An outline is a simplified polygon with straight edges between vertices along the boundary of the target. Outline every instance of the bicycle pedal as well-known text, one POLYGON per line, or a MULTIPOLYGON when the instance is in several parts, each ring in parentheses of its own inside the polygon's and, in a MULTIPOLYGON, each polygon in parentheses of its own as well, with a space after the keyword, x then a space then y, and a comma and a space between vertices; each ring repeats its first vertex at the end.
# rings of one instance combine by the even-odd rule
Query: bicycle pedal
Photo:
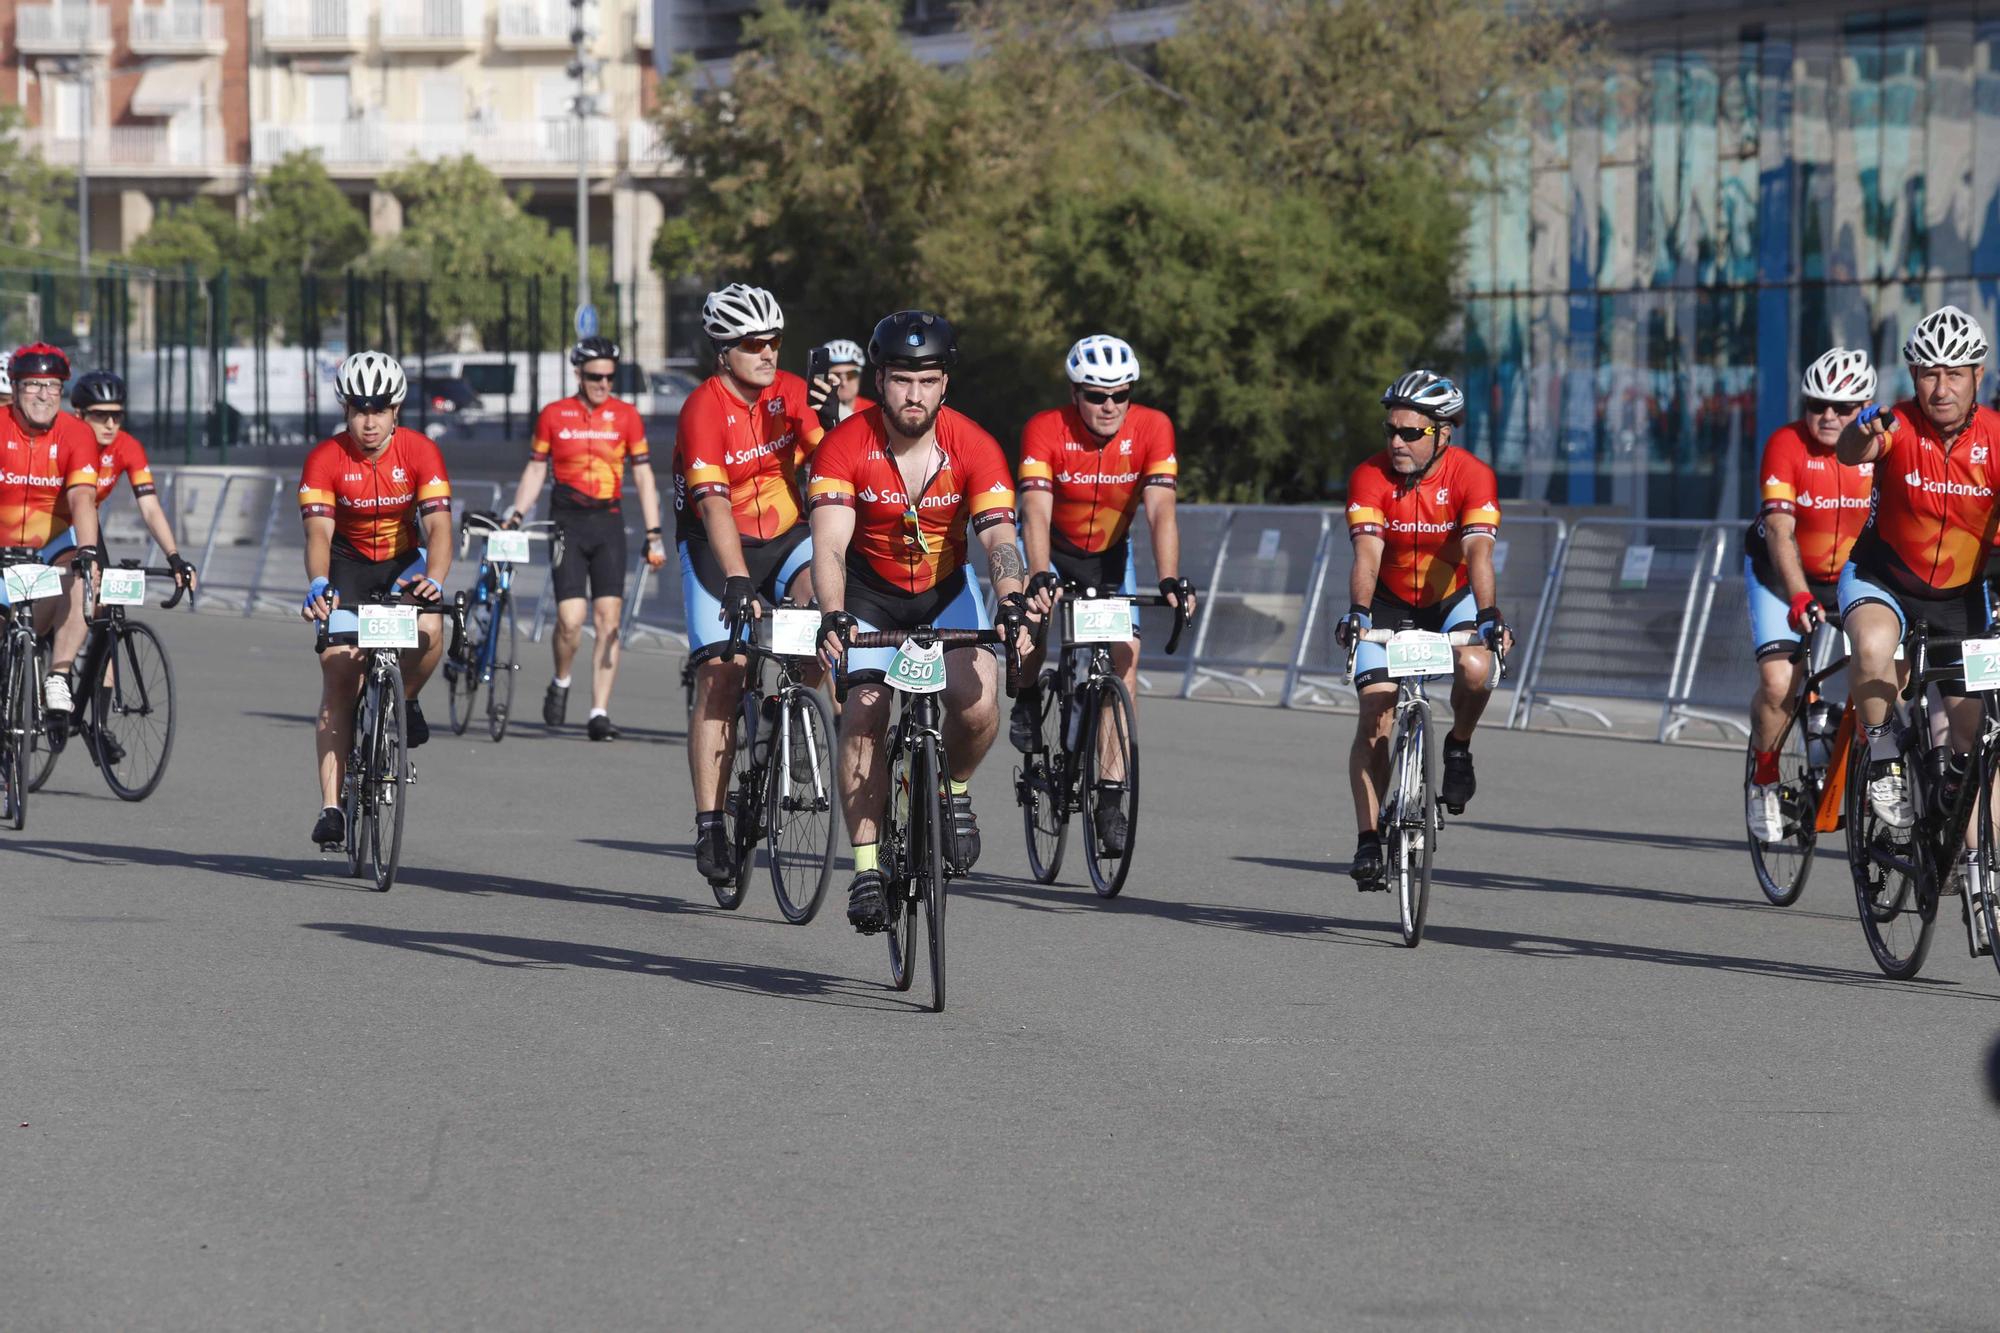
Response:
POLYGON ((1443 808, 1448 813, 1454 816, 1458 816, 1463 814, 1466 807, 1463 805, 1457 805, 1445 804, 1443 808))

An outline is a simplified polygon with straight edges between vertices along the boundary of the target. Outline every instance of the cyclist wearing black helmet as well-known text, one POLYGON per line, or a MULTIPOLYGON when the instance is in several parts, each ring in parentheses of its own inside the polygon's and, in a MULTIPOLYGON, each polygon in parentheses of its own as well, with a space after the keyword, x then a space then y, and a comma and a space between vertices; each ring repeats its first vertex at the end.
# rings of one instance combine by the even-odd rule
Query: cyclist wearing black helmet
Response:
MULTIPOLYGON (((813 547, 812 584, 822 610, 822 652, 829 664, 838 662, 849 634, 879 630, 988 628, 987 610, 965 577, 967 548, 974 535, 984 547, 1003 625, 1015 627, 1019 650, 1028 651, 1024 563, 1018 546, 1014 487, 1006 459, 994 437, 942 403, 957 355, 955 331, 940 315, 904 310, 877 324, 869 348, 879 403, 837 425, 815 451, 809 494, 813 547)), ((887 924, 884 881, 877 864, 879 827, 887 792, 882 740, 892 699, 883 681, 893 651, 859 650, 847 655, 852 691, 842 716, 840 765, 843 807, 858 872, 849 891, 849 920, 861 933, 876 933, 887 924)), ((946 654, 945 747, 951 764, 949 861, 960 875, 970 869, 980 851, 967 783, 998 733, 997 673, 991 653, 961 648, 946 654)))
POLYGON ((531 452, 509 513, 510 523, 531 511, 552 469, 555 481, 550 507, 557 534, 551 548, 557 620, 553 641, 553 678, 544 699, 543 720, 550 728, 564 724, 572 671, 588 608, 596 636, 588 733, 592 741, 616 740, 619 733, 607 714, 619 663, 626 557, 622 494, 625 465, 630 462, 644 520, 647 564, 656 570, 665 563, 659 500, 644 424, 634 406, 612 395, 621 353, 617 343, 599 336, 578 341, 569 354, 578 379, 575 394, 546 405, 538 416, 531 452))

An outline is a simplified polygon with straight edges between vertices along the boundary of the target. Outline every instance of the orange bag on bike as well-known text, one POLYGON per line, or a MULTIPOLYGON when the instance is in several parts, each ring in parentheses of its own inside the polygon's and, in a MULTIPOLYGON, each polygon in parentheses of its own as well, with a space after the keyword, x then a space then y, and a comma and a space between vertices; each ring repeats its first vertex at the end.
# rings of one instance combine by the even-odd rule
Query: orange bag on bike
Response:
POLYGON ((1844 825, 1844 802, 1850 752, 1857 726, 1856 714, 1851 699, 1844 708, 1835 739, 1826 779, 1815 821, 1815 829, 1822 834, 1837 831, 1844 825))

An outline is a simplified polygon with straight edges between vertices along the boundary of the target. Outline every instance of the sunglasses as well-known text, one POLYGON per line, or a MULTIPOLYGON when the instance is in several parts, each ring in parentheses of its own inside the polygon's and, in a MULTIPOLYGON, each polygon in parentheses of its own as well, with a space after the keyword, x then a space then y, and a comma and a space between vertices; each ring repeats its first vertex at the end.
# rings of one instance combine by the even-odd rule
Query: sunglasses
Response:
POLYGON ((615 379, 615 372, 602 374, 582 372, 580 377, 584 382, 609 384, 615 379))
POLYGON ((1844 417, 1851 415, 1859 411, 1862 403, 1842 403, 1819 399, 1809 398, 1805 400, 1805 410, 1808 416, 1818 416, 1830 411, 1844 417))
POLYGON ((738 340, 734 345, 734 350, 757 353, 770 349, 775 350, 782 346, 782 334, 761 337, 749 337, 738 340))
POLYGON ((1427 436, 1437 435, 1439 429, 1435 426, 1417 427, 1401 427, 1385 422, 1383 426, 1385 438, 1395 438, 1407 443, 1414 443, 1427 436))
POLYGON ((117 425, 121 423, 126 413, 122 411, 91 410, 82 414, 85 421, 95 424, 117 425))
POLYGON ((1133 393, 1129 388, 1112 391, 1084 390, 1079 391, 1081 398, 1090 405, 1099 406, 1109 403, 1123 404, 1129 401, 1133 393))
POLYGON ((906 507, 902 516, 905 544, 927 555, 931 548, 927 537, 922 528, 919 510, 914 505, 906 507))
POLYGON ((858 382, 860 378, 860 372, 856 370, 832 371, 832 378, 845 382, 858 382))

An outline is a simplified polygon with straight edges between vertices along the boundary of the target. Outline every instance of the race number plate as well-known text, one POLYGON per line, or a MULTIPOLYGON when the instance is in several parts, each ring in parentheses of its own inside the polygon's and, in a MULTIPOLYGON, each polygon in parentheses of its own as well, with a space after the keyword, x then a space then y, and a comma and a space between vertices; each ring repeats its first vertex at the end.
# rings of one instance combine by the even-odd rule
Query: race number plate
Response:
POLYGON ((15 564, 4 571, 4 585, 11 601, 35 601, 57 596, 61 593, 61 572, 53 567, 39 564, 15 564))
POLYGON ((146 586, 144 572, 139 570, 107 569, 101 574, 98 600, 105 605, 140 606, 145 604, 146 586))
POLYGON ((941 644, 921 645, 907 638, 899 649, 888 673, 887 682, 898 691, 914 694, 942 693, 946 684, 946 671, 941 644))
POLYGON ((1133 635, 1131 603, 1121 598, 1081 599, 1071 603, 1071 641, 1077 643, 1107 643, 1128 641, 1133 635))
POLYGON ((783 656, 809 658, 817 655, 821 617, 819 612, 800 608, 779 608, 770 612, 768 616, 771 652, 783 656))
POLYGON ((1981 692, 2000 689, 2000 639, 1969 639, 1962 642, 1963 665, 1965 688, 1970 692, 1981 692))
POLYGON ((1449 674, 1453 669, 1454 662, 1452 649, 1447 635, 1420 631, 1400 632, 1385 645, 1388 677, 1395 678, 1449 674))
POLYGON ((368 606, 357 612, 358 626, 357 645, 364 649, 408 649, 418 647, 418 608, 411 606, 394 606, 390 607, 368 606))
POLYGON ((492 531, 487 534, 486 557, 490 563, 526 563, 530 557, 530 541, 527 533, 518 531, 492 531))

